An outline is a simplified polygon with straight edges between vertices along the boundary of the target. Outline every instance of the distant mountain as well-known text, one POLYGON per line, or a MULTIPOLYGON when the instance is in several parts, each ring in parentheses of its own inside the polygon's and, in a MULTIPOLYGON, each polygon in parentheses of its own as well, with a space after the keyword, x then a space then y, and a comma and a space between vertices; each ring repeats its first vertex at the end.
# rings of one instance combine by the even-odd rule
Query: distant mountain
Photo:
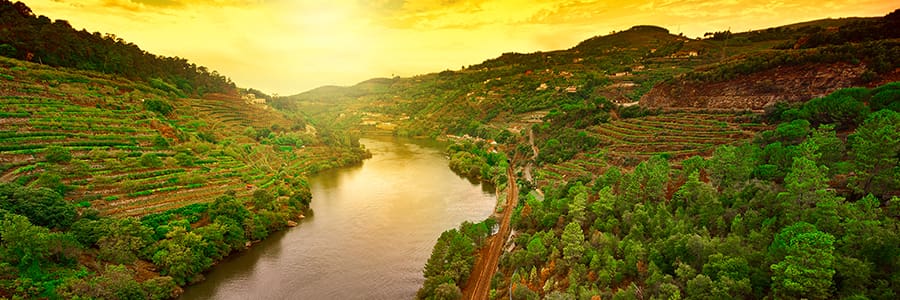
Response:
POLYGON ((302 108, 312 119, 361 131, 417 136, 437 136, 445 134, 466 134, 495 139, 506 130, 521 125, 535 113, 541 114, 569 105, 604 99, 612 104, 639 104, 644 107, 745 110, 756 110, 781 102, 804 101, 841 88, 858 85, 872 86, 896 80, 900 63, 898 11, 881 18, 827 19, 740 33, 710 32, 705 39, 693 39, 669 33, 666 29, 654 26, 635 26, 627 30, 588 39, 567 50, 529 53, 508 53, 456 71, 449 70, 406 78, 373 79, 354 86, 321 88, 276 100, 276 105, 285 108, 302 108))

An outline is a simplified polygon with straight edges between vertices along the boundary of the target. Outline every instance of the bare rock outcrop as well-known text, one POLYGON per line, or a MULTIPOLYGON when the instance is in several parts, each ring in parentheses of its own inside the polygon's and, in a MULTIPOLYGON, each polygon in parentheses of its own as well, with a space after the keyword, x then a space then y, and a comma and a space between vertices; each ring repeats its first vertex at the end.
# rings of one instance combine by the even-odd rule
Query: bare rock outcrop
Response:
POLYGON ((864 64, 835 63, 831 64, 810 64, 795 66, 778 67, 720 82, 697 83, 680 80, 675 83, 663 83, 656 86, 640 99, 640 106, 658 108, 693 108, 747 110, 759 110, 778 102, 799 102, 826 95, 838 89, 861 85, 860 77, 867 70, 864 64))

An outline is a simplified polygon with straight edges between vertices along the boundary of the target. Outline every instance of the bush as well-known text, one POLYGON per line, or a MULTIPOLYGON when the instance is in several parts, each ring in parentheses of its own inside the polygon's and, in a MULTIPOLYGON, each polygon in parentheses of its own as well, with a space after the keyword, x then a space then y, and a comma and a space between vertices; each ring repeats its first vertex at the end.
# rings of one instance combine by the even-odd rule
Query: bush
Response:
POLYGON ((141 156, 140 163, 142 166, 150 168, 155 167, 159 167, 163 166, 163 162, 162 161, 156 154, 152 153, 146 153, 141 156))
POLYGON ((63 199, 59 194, 52 190, 45 188, 36 188, 26 187, 13 183, 0 183, 0 210, 4 210, 25 216, 33 224, 50 228, 67 228, 74 222, 76 215, 76 210, 74 206, 63 199))
POLYGON ((71 162, 72 156, 69 150, 65 148, 58 146, 49 146, 45 151, 45 160, 49 162, 56 163, 66 163, 71 162))
POLYGON ((195 163, 195 158, 191 155, 182 152, 175 155, 174 157, 178 164, 181 166, 189 167, 194 165, 195 163))
POLYGON ((143 101, 144 109, 158 113, 163 116, 170 114, 175 109, 172 105, 165 101, 158 99, 147 99, 143 101))
POLYGON ((869 109, 862 101, 868 98, 868 90, 859 88, 840 90, 824 97, 811 100, 804 105, 802 110, 804 115, 813 125, 826 124, 834 124, 837 130, 855 127, 863 121, 869 113, 869 109))
POLYGON ((900 88, 896 89, 887 89, 880 92, 871 97, 870 102, 870 106, 873 111, 878 111, 882 109, 888 109, 896 111, 900 111, 900 88))

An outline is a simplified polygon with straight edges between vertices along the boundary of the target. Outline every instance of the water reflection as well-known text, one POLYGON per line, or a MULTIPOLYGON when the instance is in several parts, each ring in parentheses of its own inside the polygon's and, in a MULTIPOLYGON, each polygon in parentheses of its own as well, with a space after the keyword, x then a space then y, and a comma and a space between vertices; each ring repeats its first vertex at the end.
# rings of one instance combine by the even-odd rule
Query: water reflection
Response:
POLYGON ((412 299, 423 280, 421 271, 435 241, 442 231, 456 226, 464 220, 482 220, 490 214, 494 204, 493 187, 484 188, 459 177, 450 171, 443 153, 444 145, 386 138, 361 140, 373 154, 373 158, 358 166, 323 172, 310 180, 315 216, 307 218, 299 227, 277 234, 246 252, 224 262, 208 274, 205 282, 187 289, 182 299, 412 299))

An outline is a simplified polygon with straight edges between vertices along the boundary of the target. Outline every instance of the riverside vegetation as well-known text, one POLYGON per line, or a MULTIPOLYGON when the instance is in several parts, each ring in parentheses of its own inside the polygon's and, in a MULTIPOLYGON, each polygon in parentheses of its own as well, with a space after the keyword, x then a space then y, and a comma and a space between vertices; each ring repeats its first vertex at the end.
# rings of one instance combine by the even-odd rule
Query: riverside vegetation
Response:
MULTIPOLYGON (((155 57, 113 36, 78 32, 66 23, 35 15, 23 4, 3 0, 0 9, 0 49, 0 78, 0 297, 165 299, 177 296, 179 286, 195 281, 217 260, 296 221, 310 200, 304 175, 358 161, 367 156, 354 137, 364 133, 460 140, 448 149, 452 170, 505 187, 508 163, 520 170, 517 207, 497 206, 497 211, 512 210, 512 231, 490 287, 491 299, 653 299, 808 298, 896 299, 900 293, 900 194, 900 112, 900 43, 900 11, 878 18, 823 20, 742 33, 710 32, 704 39, 691 39, 654 26, 641 26, 584 41, 571 49, 527 54, 509 53, 477 65, 407 78, 375 78, 351 87, 324 87, 290 97, 271 99, 272 108, 246 104, 228 78, 178 58, 155 57), (50 41, 73 48, 51 52, 50 41), (35 39, 39 33, 54 35, 56 39, 35 39)), ((425 281, 417 296, 426 299, 458 299, 496 220, 466 223, 441 235, 424 270, 425 281)))
POLYGON ((315 127, 298 114, 286 114, 258 104, 245 103, 235 86, 226 78, 180 59, 155 56, 119 39, 74 31, 66 22, 35 16, 25 4, 2 1, 0 5, 0 49, 5 57, 0 57, 0 298, 104 299, 167 299, 177 297, 183 286, 202 279, 203 272, 225 257, 300 220, 312 198, 305 177, 324 169, 357 163, 368 155, 351 136, 315 127), (55 48, 40 43, 55 42, 67 47, 55 48))
MULTIPOLYGON (((463 175, 492 182, 504 191, 507 165, 511 160, 519 170, 519 206, 508 207, 498 204, 497 211, 513 209, 512 232, 491 283, 490 299, 834 299, 896 299, 900 293, 900 143, 900 83, 900 43, 900 11, 880 18, 829 19, 742 33, 711 32, 703 39, 689 39, 655 26, 641 26, 584 41, 571 49, 527 54, 507 53, 481 64, 406 78, 377 78, 349 87, 325 87, 274 101, 280 108, 305 110, 311 117, 351 131, 458 140, 448 149, 451 169, 463 175)), ((483 223, 466 223, 441 235, 423 272, 426 278, 418 299, 459 299, 485 241, 491 219, 483 223)))

